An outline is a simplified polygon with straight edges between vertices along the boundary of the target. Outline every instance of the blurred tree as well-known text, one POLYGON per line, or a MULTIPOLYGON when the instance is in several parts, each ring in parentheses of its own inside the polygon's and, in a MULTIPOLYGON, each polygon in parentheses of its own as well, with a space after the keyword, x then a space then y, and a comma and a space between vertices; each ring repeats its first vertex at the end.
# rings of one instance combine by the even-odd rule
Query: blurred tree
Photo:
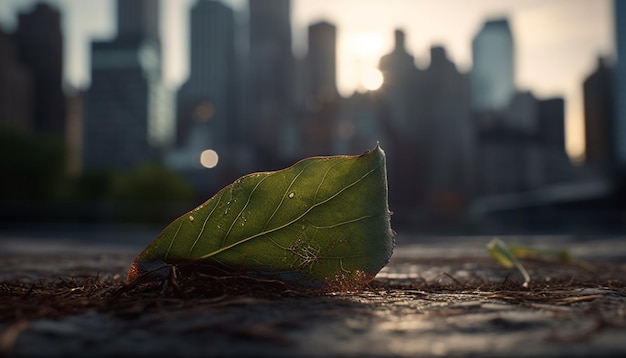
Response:
POLYGON ((6 200, 37 200, 58 199, 63 193, 65 180, 63 143, 61 139, 50 135, 36 134, 0 129, 0 173, 0 198, 6 200))
POLYGON ((80 176, 76 178, 72 186, 72 198, 79 200, 98 200, 107 198, 111 196, 112 188, 114 182, 120 179, 121 174, 115 170, 102 168, 98 169, 90 169, 86 171, 80 176))
POLYGON ((144 164, 125 176, 120 177, 114 180, 111 193, 114 199, 144 201, 163 201, 176 202, 193 200, 196 196, 192 186, 176 173, 160 165, 154 164, 144 164))

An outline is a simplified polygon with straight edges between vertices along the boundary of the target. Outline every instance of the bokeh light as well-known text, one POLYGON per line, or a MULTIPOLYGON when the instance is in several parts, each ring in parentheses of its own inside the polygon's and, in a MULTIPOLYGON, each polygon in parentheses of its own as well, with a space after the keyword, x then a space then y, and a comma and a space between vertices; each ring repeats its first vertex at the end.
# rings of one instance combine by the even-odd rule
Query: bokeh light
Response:
POLYGON ((219 157, 216 151, 211 149, 208 149, 203 151, 200 156, 200 164, 206 168, 213 168, 217 166, 219 159, 219 157))
POLYGON ((196 106, 194 110, 194 119, 199 122, 204 122, 209 120, 213 117, 214 113, 214 108, 213 104, 209 102, 203 101, 196 106))

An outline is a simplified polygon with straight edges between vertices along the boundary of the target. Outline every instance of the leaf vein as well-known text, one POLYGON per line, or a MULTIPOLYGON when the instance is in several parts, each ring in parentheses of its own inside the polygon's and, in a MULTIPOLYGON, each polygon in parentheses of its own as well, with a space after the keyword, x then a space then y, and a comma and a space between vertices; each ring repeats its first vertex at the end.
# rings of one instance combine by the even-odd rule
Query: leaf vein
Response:
MULTIPOLYGON (((308 214, 312 210, 317 207, 330 201, 335 198, 343 192, 348 189, 361 182, 364 178, 368 176, 380 167, 376 167, 363 175, 351 184, 347 185, 333 195, 328 198, 313 205, 306 210, 300 215, 294 219, 284 224, 274 228, 264 231, 260 232, 226 246, 221 247, 221 248, 200 257, 200 259, 208 258, 218 254, 231 248, 237 246, 261 236, 274 232, 278 231, 296 222, 308 214)), ((260 183, 253 189, 254 192, 260 183)))
POLYGON ((306 169, 314 163, 315 162, 311 162, 300 171, 292 180, 287 188, 283 194, 279 203, 272 214, 268 219, 262 230, 263 231, 265 231, 273 218, 280 208, 281 208, 286 196, 287 196, 293 185, 297 179, 306 169))
POLYGON ((215 211, 221 201, 223 195, 219 195, 216 205, 214 207, 208 215, 204 221, 201 229, 192 245, 189 250, 188 256, 191 256, 192 252, 200 239, 205 229, 205 227, 208 221, 212 215, 215 211))
POLYGON ((166 261, 171 251, 171 249, 176 238, 184 222, 184 220, 181 220, 180 224, 177 229, 177 230, 171 240, 167 250, 164 256, 164 259, 162 260, 166 261))
MULTIPOLYGON (((222 246, 224 246, 227 241, 227 239, 231 232, 234 226, 239 218, 245 210, 249 204, 251 200, 251 198, 253 194, 264 180, 268 178, 268 176, 263 176, 251 191, 244 206, 242 208, 231 224, 229 228, 222 241, 221 247, 222 246)), ((202 257, 207 257, 207 255, 206 255, 202 257)), ((229 246, 225 246, 227 247, 231 246, 230 244, 229 246)))
POLYGON ((314 202, 316 202, 318 197, 319 191, 322 185, 325 181, 328 174, 333 168, 342 163, 344 162, 342 161, 338 161, 338 162, 328 167, 328 168, 322 177, 317 187, 314 198, 314 202))
POLYGON ((319 226, 312 224, 310 225, 317 229, 330 229, 344 225, 345 225, 368 219, 376 216, 378 215, 366 215, 360 217, 348 220, 338 223, 326 226, 319 226))

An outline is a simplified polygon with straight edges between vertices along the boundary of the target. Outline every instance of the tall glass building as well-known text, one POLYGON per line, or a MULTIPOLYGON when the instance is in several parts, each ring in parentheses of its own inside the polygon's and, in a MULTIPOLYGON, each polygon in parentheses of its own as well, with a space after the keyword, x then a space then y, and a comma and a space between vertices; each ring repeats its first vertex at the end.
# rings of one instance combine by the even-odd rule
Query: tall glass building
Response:
POLYGON ((503 110, 508 106, 515 93, 514 76, 515 72, 514 53, 514 42, 507 18, 487 21, 473 40, 472 46, 473 56, 473 67, 470 74, 471 94, 471 105, 473 110, 478 112, 503 110))
POLYGON ((309 86, 307 95, 318 96, 323 94, 330 95, 337 95, 336 80, 336 37, 337 31, 334 25, 326 21, 322 21, 317 23, 310 25, 308 29, 308 48, 307 61, 308 75, 307 82, 309 86))
POLYGON ((190 33, 190 68, 189 77, 179 90, 177 97, 177 146, 186 154, 174 165, 180 167, 191 167, 200 165, 200 155, 202 151, 209 149, 215 150, 223 160, 239 143, 239 132, 236 109, 237 99, 237 62, 235 56, 235 18, 234 11, 219 1, 199 0, 191 10, 190 33))
POLYGON ((250 103, 253 112, 271 113, 274 107, 284 107, 290 104, 293 98, 293 82, 294 60, 292 52, 291 23, 290 17, 291 7, 290 0, 267 0, 261 1, 249 0, 249 38, 250 44, 249 61, 251 84, 250 103))
POLYGON ((16 42, 20 62, 29 68, 32 74, 33 81, 32 85, 34 100, 32 107, 35 130, 62 135, 65 129, 65 96, 63 92, 63 38, 61 30, 61 15, 59 11, 47 4, 40 3, 36 5, 32 11, 20 14, 15 35, 16 42))
POLYGON ((622 171, 626 171, 626 2, 615 0, 614 3, 617 58, 617 63, 615 68, 614 83, 615 92, 614 101, 615 105, 614 110, 614 120, 613 133, 614 153, 613 157, 616 162, 617 167, 622 171))
POLYGON ((84 162, 85 168, 106 167, 130 169, 146 161, 159 161, 162 150, 172 143, 175 131, 172 113, 172 100, 162 81, 162 71, 160 41, 158 35, 158 1, 142 0, 132 1, 118 0, 118 36, 111 41, 96 41, 91 44, 91 86, 86 95, 84 162))

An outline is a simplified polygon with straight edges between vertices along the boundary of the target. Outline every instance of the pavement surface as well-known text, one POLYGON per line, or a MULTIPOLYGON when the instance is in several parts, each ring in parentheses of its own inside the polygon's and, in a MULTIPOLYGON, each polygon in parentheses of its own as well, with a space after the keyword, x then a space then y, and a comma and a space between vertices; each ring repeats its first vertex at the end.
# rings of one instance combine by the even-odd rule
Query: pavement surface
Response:
MULTIPOLYGON (((528 236, 500 237, 509 244, 522 244, 542 249, 566 248, 576 257, 587 261, 598 269, 590 271, 575 265, 541 261, 523 261, 533 279, 529 290, 521 286, 522 278, 517 271, 501 267, 488 257, 485 247, 491 237, 451 237, 435 236, 405 237, 401 235, 390 264, 381 271, 371 286, 357 292, 333 293, 306 297, 286 296, 282 297, 222 296, 192 301, 167 299, 148 310, 141 306, 131 314, 102 310, 87 310, 76 314, 30 319, 0 320, 0 356, 164 356, 325 356, 392 357, 417 356, 605 357, 626 356, 626 239, 618 237, 528 236)), ((149 235, 129 234, 139 240, 107 240, 104 234, 101 239, 79 240, 75 236, 58 233, 46 238, 31 232, 0 232, 0 312, 9 312, 12 299, 2 282, 17 280, 26 283, 87 278, 115 281, 122 280, 131 261, 147 243, 149 235)))

